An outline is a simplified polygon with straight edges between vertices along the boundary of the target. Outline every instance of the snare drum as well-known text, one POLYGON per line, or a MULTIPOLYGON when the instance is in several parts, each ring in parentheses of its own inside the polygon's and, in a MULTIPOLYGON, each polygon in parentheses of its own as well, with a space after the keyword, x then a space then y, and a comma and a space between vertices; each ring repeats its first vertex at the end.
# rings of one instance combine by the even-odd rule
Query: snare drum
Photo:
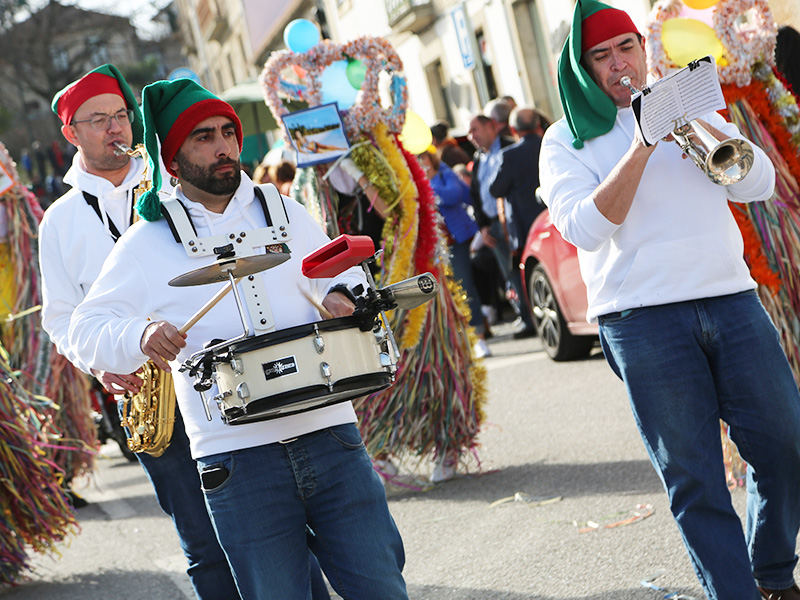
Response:
POLYGON ((276 418, 319 408, 368 394, 386 388, 394 382, 396 359, 385 329, 362 331, 359 327, 360 319, 349 316, 316 322, 245 339, 215 351, 213 361, 214 375, 219 393, 215 398, 226 423, 237 424, 276 418))

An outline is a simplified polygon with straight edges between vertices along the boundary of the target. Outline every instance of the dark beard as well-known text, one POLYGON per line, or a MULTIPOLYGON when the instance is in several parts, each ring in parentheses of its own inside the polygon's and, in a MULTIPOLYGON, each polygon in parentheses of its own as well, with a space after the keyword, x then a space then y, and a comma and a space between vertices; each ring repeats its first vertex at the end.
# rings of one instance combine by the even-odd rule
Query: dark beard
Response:
POLYGON ((213 195, 224 195, 233 194, 238 188, 241 182, 240 161, 227 158, 220 159, 217 163, 205 168, 191 163, 179 152, 175 158, 179 168, 180 178, 198 189, 213 195), (223 165, 234 165, 233 171, 220 176, 213 171, 223 165))

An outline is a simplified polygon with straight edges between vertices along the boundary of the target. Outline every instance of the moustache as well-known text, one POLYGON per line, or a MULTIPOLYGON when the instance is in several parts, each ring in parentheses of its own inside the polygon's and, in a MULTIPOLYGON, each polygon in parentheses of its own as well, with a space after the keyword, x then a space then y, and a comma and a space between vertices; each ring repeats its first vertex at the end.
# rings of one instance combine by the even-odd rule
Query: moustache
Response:
POLYGON ((240 161, 227 158, 223 158, 213 165, 212 168, 215 169, 222 167, 228 166, 237 167, 240 165, 240 161))

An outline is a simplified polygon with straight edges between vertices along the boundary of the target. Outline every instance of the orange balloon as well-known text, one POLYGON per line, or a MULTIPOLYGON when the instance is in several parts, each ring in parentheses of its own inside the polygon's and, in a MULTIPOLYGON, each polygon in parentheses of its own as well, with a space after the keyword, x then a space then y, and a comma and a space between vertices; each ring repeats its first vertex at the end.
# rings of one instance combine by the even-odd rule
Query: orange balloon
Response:
POLYGON ((708 8, 717 4, 721 0, 683 0, 684 4, 691 8, 700 10, 708 8))
POLYGON ((719 65, 722 58, 724 50, 722 43, 717 39, 714 29, 698 20, 686 18, 674 18, 666 21, 662 27, 662 43, 667 56, 680 67, 684 67, 693 60, 712 55, 719 65))
POLYGON ((298 78, 302 79, 307 75, 307 71, 298 65, 291 65, 292 70, 293 70, 298 77, 298 78))

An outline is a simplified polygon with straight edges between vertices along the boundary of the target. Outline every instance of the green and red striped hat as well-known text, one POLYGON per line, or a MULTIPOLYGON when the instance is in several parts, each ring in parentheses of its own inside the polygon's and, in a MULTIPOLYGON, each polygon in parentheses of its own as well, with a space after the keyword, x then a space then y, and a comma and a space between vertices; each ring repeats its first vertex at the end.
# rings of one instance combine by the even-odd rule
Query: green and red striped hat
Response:
POLYGON ((601 90, 581 64, 581 57, 586 50, 623 33, 639 33, 629 15, 625 12, 594 0, 577 0, 574 11, 571 30, 563 48, 558 63, 558 79, 560 96, 566 119, 574 138, 572 144, 577 149, 582 148, 585 141, 608 133, 614 125, 617 114, 617 108, 613 101, 601 90))
POLYGON ((127 108, 134 111, 134 118, 131 124, 133 136, 133 146, 142 143, 143 137, 143 126, 140 109, 135 96, 122 74, 114 65, 104 64, 88 73, 76 81, 69 84, 55 95, 51 104, 52 111, 58 116, 64 125, 69 125, 74 117, 75 112, 89 99, 104 93, 112 93, 121 96, 126 104, 127 108))
POLYGON ((150 221, 158 220, 161 215, 158 193, 161 186, 161 176, 158 162, 155 158, 160 150, 164 165, 171 175, 176 175, 169 167, 186 138, 193 130, 197 124, 210 117, 219 116, 229 117, 234 123, 240 151, 243 141, 241 123, 232 106, 219 98, 191 79, 178 79, 171 81, 157 81, 145 87, 142 93, 142 109, 144 125, 144 139, 145 149, 149 158, 152 176, 152 189, 141 196, 137 204, 137 210, 143 219, 150 221))

